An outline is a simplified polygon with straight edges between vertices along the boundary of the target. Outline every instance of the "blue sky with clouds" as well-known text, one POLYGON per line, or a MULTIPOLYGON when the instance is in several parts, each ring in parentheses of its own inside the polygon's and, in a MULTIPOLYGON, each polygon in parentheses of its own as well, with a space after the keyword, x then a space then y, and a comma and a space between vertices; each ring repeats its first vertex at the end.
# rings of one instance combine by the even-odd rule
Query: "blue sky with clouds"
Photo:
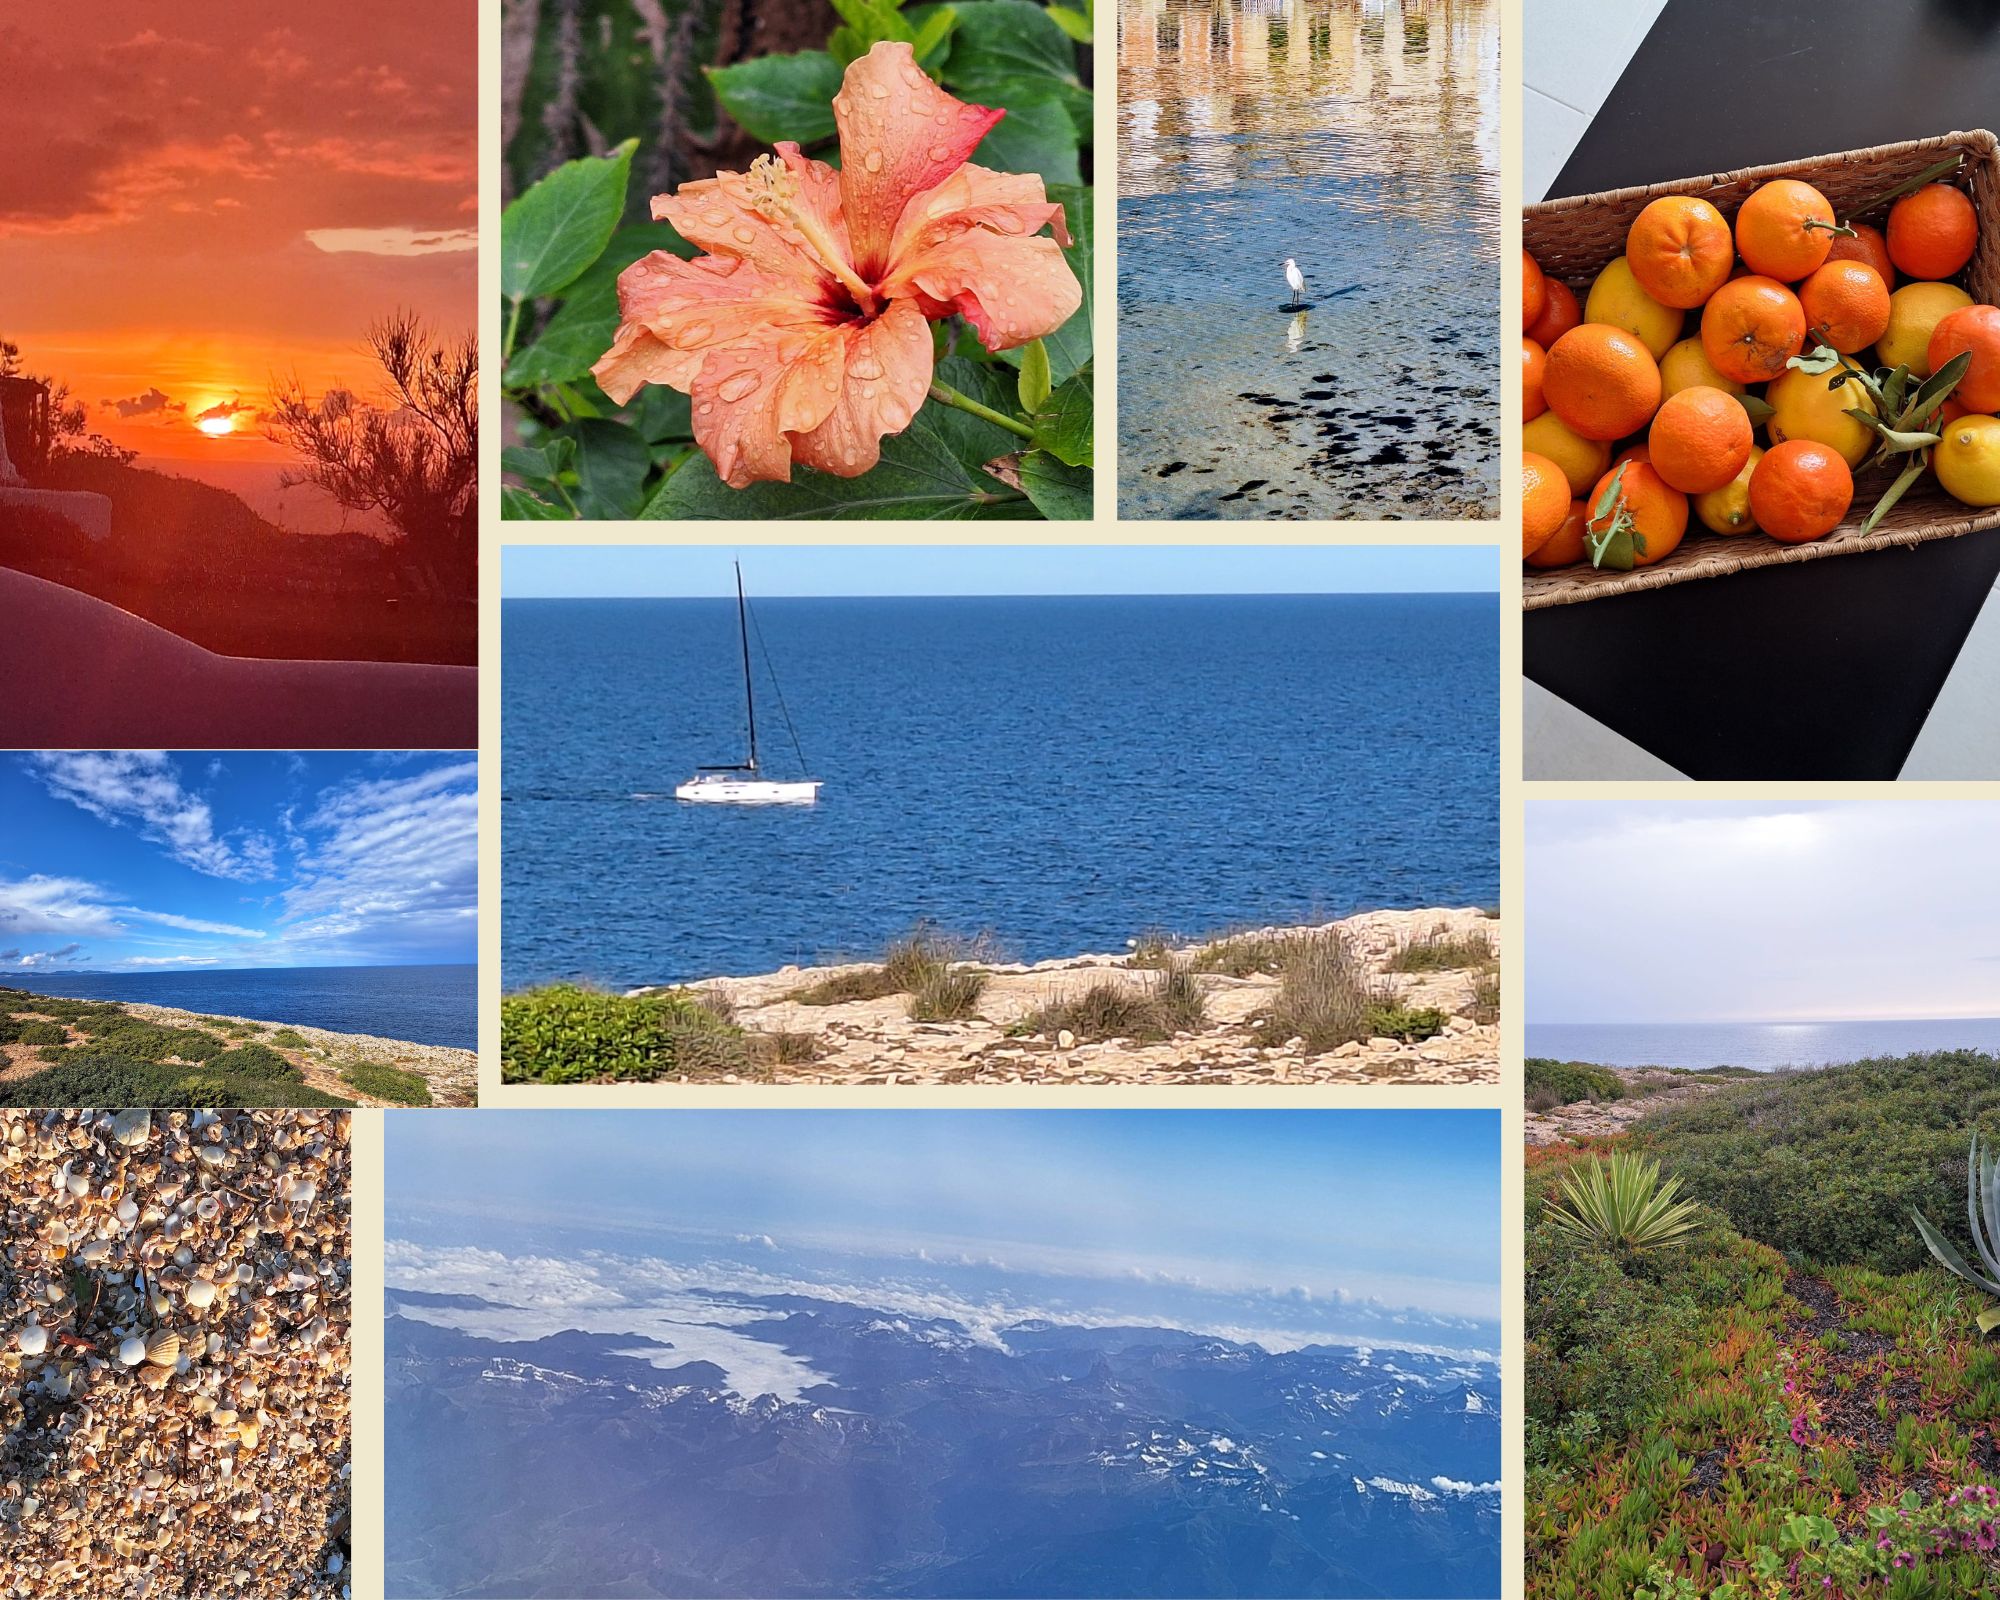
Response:
POLYGON ((738 550, 684 546, 509 546, 503 551, 502 592, 505 598, 710 597, 733 593, 732 562, 741 558, 749 587, 756 597, 831 596, 1077 595, 1497 592, 1499 565, 1491 547, 1327 546, 1229 546, 752 546, 738 550))
POLYGON ((1448 1348, 1485 1348, 1497 1336, 1500 1144, 1496 1112, 1288 1111, 1021 1111, 505 1112, 473 1119, 393 1119, 388 1142, 388 1204, 405 1286, 442 1288, 452 1272, 514 1274, 525 1285, 544 1262, 598 1257, 640 1277, 666 1261, 689 1282, 816 1294, 833 1284, 962 1321, 1041 1314, 1177 1326, 1283 1344, 1350 1338, 1448 1348))
POLYGON ((471 962, 476 952, 476 763, 469 754, 387 753, 143 752, 8 752, 0 763, 0 973, 111 971, 471 962))

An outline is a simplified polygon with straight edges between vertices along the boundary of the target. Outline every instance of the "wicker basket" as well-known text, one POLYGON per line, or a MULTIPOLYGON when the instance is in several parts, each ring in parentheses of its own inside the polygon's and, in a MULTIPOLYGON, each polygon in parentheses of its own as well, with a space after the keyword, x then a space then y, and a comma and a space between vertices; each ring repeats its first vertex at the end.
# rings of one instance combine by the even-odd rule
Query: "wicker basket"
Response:
MULTIPOLYGON (((1904 183, 1957 153, 1965 159, 1954 181, 1969 193, 1982 223, 1976 253, 1958 282, 1980 303, 2000 304, 2000 142, 1991 131, 1978 130, 1727 173, 1546 202, 1524 209, 1523 244, 1548 274, 1574 285, 1588 283, 1608 262, 1623 253, 1630 224, 1649 200, 1664 194, 1692 194, 1711 200, 1728 218, 1759 183, 1783 176, 1805 179, 1821 190, 1844 221, 1857 206, 1904 183)), ((1957 503, 1928 474, 1864 537, 1859 528, 1894 476, 1878 469, 1858 479, 1854 505, 1847 520, 1824 539, 1802 545, 1785 545, 1760 534, 1727 537, 1711 534, 1694 520, 1681 547, 1655 565, 1626 572, 1579 566, 1545 570, 1523 567, 1525 610, 1666 586, 1751 568, 1913 544, 2000 526, 2000 509, 1978 510, 1957 503)), ((1856 217, 1882 226, 1886 207, 1856 217)))

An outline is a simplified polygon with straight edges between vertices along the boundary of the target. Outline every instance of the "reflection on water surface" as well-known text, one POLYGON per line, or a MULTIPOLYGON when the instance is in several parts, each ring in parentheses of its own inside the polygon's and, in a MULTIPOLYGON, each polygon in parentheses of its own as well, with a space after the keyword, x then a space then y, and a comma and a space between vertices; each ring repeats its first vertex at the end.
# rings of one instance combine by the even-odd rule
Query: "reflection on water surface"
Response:
POLYGON ((1498 515, 1498 7, 1494 0, 1120 0, 1119 379, 1121 514, 1154 517, 1458 517, 1498 515), (1296 257, 1307 282, 1303 313, 1289 310, 1285 258, 1296 257))

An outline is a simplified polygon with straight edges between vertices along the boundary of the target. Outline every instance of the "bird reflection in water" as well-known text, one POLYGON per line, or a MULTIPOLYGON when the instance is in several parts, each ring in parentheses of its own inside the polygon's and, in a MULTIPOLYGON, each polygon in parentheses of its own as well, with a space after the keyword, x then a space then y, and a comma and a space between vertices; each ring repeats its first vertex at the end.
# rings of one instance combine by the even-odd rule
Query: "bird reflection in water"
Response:
POLYGON ((1297 354, 1301 349, 1305 341, 1307 327, 1308 311, 1300 310, 1291 319, 1286 329, 1285 344, 1287 354, 1297 354))

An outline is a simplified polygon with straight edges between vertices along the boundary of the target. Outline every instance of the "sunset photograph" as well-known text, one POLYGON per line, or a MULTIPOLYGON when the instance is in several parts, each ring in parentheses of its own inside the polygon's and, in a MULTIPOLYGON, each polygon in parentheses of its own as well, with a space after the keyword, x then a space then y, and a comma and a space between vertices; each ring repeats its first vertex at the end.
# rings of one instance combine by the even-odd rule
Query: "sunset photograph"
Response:
POLYGON ((99 5, 15 10, 0 27, 0 150, 0 283, 0 606, 0 669, 49 686, 25 728, 0 712, 0 736, 17 745, 203 739, 256 744, 313 743, 321 711, 347 744, 470 744, 476 643, 477 377, 476 6, 469 0, 417 8, 370 0, 332 11, 226 2, 191 9, 109 0, 99 5), (76 690, 62 670, 86 639, 131 671, 115 686, 76 690))

